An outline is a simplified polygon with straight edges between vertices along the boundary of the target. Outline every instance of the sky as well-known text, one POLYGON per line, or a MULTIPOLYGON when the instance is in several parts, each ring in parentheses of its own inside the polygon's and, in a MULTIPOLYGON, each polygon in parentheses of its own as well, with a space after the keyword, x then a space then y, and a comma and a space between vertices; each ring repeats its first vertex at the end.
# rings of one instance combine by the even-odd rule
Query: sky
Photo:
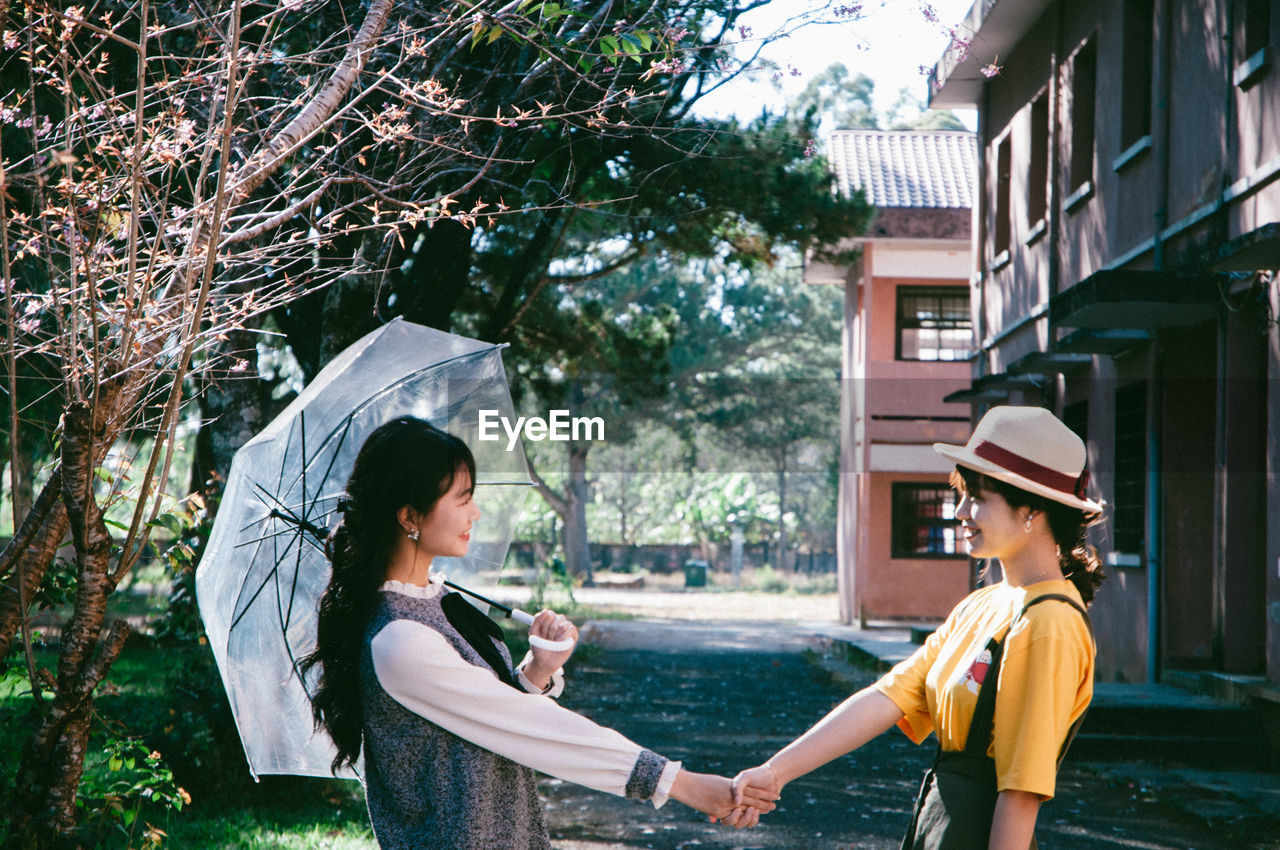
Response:
MULTIPOLYGON (((698 112, 710 116, 736 115, 744 119, 753 118, 765 106, 778 113, 790 98, 801 92, 808 80, 834 63, 843 62, 853 74, 864 73, 876 82, 875 106, 887 113, 903 87, 909 88, 923 103, 927 98, 927 82, 919 66, 934 67, 949 41, 945 28, 962 22, 974 0, 930 0, 939 18, 939 24, 927 22, 917 0, 888 0, 858 4, 835 0, 774 0, 770 4, 743 17, 740 22, 751 30, 738 52, 746 58, 760 39, 795 26, 806 14, 821 15, 830 21, 838 7, 863 6, 862 18, 831 24, 809 24, 766 46, 761 55, 770 59, 783 70, 776 82, 769 74, 752 81, 738 79, 704 98, 698 112)), ((974 110, 956 110, 957 117, 972 129, 977 125, 974 110)))

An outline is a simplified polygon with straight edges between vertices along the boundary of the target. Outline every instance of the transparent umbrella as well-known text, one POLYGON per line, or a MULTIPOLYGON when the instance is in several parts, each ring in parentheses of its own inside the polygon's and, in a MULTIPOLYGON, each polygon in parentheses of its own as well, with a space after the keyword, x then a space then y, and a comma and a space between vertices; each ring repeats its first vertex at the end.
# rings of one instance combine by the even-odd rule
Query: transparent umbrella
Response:
POLYGON ((277 418, 235 453, 211 536, 195 575, 199 607, 253 774, 329 775, 334 746, 324 732, 314 730, 308 692, 313 683, 300 677, 297 662, 314 649, 318 602, 331 572, 320 540, 335 522, 337 504, 364 438, 382 423, 401 415, 417 416, 465 440, 477 461, 476 499, 484 515, 473 529, 469 554, 462 558, 437 558, 435 566, 453 578, 502 567, 510 541, 512 526, 531 484, 523 448, 506 440, 478 439, 481 410, 514 419, 500 347, 396 319, 357 341, 330 362, 277 418))

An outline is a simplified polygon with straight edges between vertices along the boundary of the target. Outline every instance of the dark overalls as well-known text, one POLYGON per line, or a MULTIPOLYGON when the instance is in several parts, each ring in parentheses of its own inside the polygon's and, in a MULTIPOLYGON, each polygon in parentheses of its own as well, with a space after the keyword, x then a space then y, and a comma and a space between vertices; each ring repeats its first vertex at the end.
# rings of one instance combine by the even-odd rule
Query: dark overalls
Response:
MULTIPOLYGON (((985 648, 991 653, 991 664, 983 680, 963 751, 944 752, 939 745, 932 767, 925 773, 911 824, 901 846, 903 850, 977 850, 988 846, 994 810, 998 794, 995 761, 986 754, 992 735, 997 685, 1003 653, 1003 639, 992 637, 985 648)), ((1087 613, 1076 601, 1062 594, 1046 594, 1028 601, 1011 623, 1009 631, 1031 606, 1046 600, 1059 600, 1069 604, 1080 612, 1093 635, 1087 613)), ((1083 713, 1068 731, 1058 758, 1059 765, 1083 718, 1083 713)), ((1038 847, 1033 836, 1030 848, 1038 847)))

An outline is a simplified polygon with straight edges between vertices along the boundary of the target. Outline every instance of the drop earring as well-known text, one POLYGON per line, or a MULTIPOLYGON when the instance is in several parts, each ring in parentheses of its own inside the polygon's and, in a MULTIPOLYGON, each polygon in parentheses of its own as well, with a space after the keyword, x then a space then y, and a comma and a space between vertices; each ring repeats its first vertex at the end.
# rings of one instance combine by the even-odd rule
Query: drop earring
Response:
POLYGON ((1032 520, 1030 516, 1026 520, 1024 528, 1026 533, 1032 533, 1032 520))

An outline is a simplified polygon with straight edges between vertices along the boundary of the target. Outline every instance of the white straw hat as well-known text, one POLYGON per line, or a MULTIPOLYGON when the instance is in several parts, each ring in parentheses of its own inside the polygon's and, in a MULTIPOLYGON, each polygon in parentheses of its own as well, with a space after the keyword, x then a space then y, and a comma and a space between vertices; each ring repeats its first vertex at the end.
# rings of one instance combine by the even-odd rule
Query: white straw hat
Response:
POLYGON ((1090 513, 1102 512, 1104 505, 1087 497, 1089 474, 1085 469, 1087 451, 1081 439, 1049 411, 1039 407, 997 406, 989 410, 978 423, 966 445, 962 446, 940 443, 932 444, 935 450, 957 464, 1027 491, 1090 513))

